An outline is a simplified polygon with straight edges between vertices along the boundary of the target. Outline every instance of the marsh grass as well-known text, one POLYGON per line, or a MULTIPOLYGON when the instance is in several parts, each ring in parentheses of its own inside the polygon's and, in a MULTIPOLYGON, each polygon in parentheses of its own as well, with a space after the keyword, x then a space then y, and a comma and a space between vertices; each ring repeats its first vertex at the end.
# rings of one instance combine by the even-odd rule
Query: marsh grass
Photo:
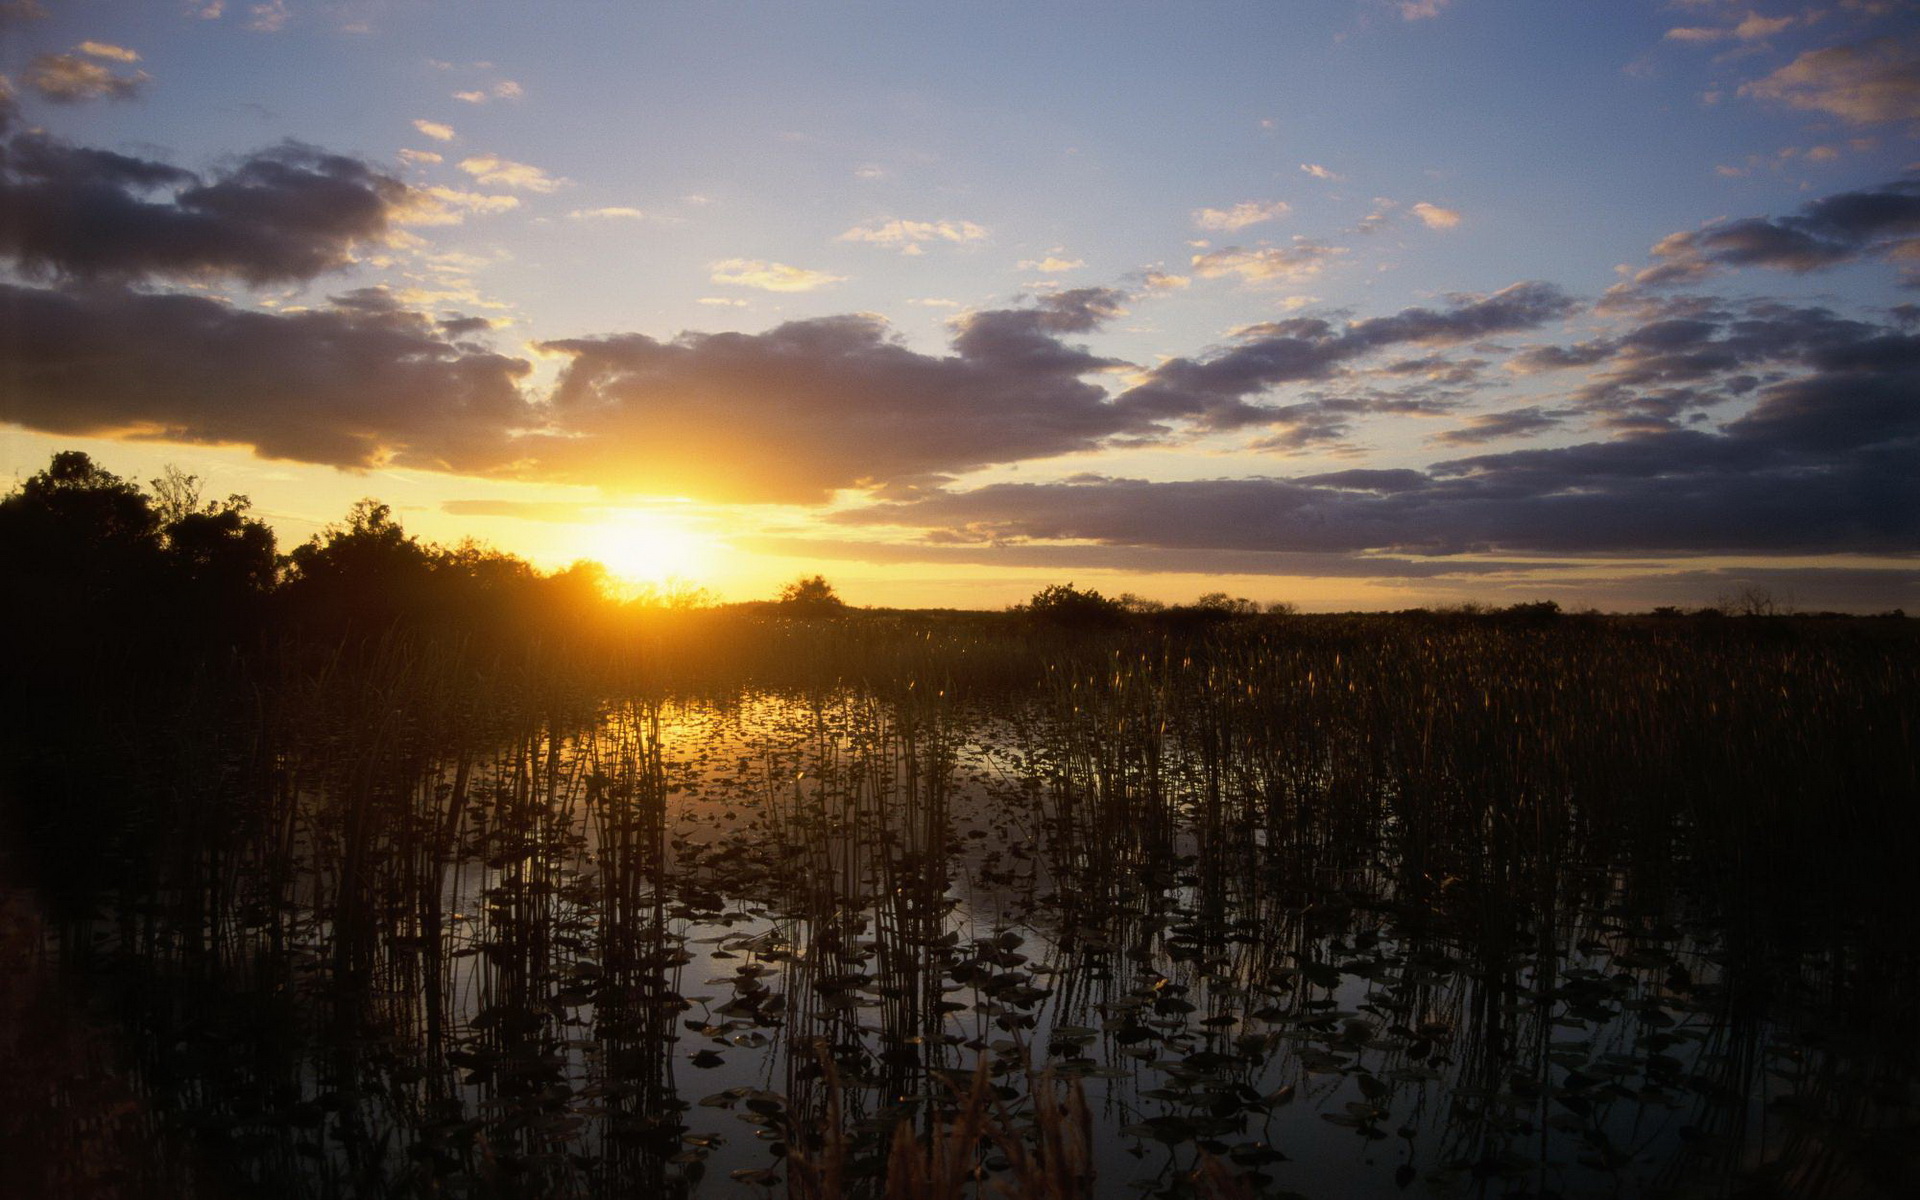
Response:
POLYGON ((1915 1179, 1915 910, 1907 880, 1920 840, 1920 658, 1905 632, 1851 624, 1254 618, 1178 634, 1128 628, 1073 636, 1007 620, 735 620, 686 613, 651 625, 482 656, 473 643, 411 636, 289 648, 189 680, 163 723, 126 717, 88 731, 117 799, 97 806, 114 861, 56 923, 59 958, 109 995, 126 1034, 125 1076, 164 1147, 191 1145, 195 1172, 165 1166, 175 1194, 591 1196, 785 1188, 793 1196, 1106 1195, 1136 1180, 1152 1195, 1356 1194, 1415 1185, 1445 1194, 1720 1194, 1746 1186, 1807 1195, 1897 1195, 1915 1179))

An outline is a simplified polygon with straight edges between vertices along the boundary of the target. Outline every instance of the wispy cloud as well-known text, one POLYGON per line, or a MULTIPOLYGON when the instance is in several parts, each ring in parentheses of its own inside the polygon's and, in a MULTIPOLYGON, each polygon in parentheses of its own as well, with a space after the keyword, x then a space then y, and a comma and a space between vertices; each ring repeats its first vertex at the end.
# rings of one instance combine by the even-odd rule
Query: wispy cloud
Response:
POLYGON ((1196 227, 1210 231, 1230 232, 1283 217, 1291 212, 1291 206, 1283 201, 1243 201, 1226 209, 1204 208, 1196 210, 1190 215, 1196 227))
POLYGON ((1858 125, 1920 120, 1920 34, 1909 34, 1807 51, 1766 77, 1741 86, 1740 95, 1783 102, 1795 108, 1827 113, 1858 125))
POLYGON ((131 64, 140 60, 140 55, 134 50, 109 43, 87 40, 75 48, 77 52, 96 58, 131 64))
POLYGON ((813 291, 832 284, 845 281, 846 277, 777 262, 739 258, 713 262, 710 277, 713 282, 774 292, 793 293, 813 291))
POLYGON ((877 245, 910 255, 923 253, 926 244, 942 242, 959 246, 983 241, 989 237, 989 230, 973 221, 917 221, 896 219, 852 227, 836 237, 836 241, 877 245))
POLYGON ((1695 43, 1712 42, 1726 40, 1753 41, 1764 40, 1793 26, 1800 19, 1795 16, 1765 17, 1749 11, 1739 22, 1730 26, 1705 26, 1679 27, 1668 30, 1665 36, 1668 40, 1695 43))
POLYGON ((76 104, 99 99, 126 100, 135 98, 151 78, 145 71, 118 73, 108 63, 131 64, 141 59, 137 52, 115 45, 87 40, 66 54, 40 54, 31 61, 23 78, 24 83, 45 99, 60 104, 76 104))
POLYGON ((412 226, 460 225, 468 215, 491 215, 513 210, 521 204, 516 196, 469 192, 443 186, 435 185, 411 189, 404 204, 395 211, 394 218, 396 224, 412 226))
POLYGON ((263 33, 277 33, 284 29, 291 19, 292 13, 285 0, 269 0, 269 2, 250 5, 247 27, 251 31, 263 33))
POLYGON ((609 206, 597 208, 573 210, 568 214, 569 218, 577 220, 641 220, 646 218, 647 214, 639 208, 624 206, 609 206))
POLYGON ((1017 264, 1019 270, 1053 273, 1063 272, 1077 269, 1086 266, 1083 259, 1059 257, 1053 252, 1041 258, 1022 260, 1017 264))
POLYGON ((568 184, 569 180, 548 175, 543 169, 527 164, 505 159, 493 154, 470 156, 459 163, 460 169, 484 184, 507 187, 544 194, 551 193, 568 184))
POLYGON ((1302 163, 1299 168, 1305 173, 1314 178, 1330 182, 1339 182, 1344 181, 1344 177, 1319 164, 1302 163))
POLYGON ((1237 277, 1248 283, 1297 282, 1318 276, 1331 261, 1346 253, 1344 248, 1328 246, 1301 239, 1288 246, 1251 249, 1228 247, 1193 256, 1190 263, 1194 273, 1204 278, 1237 277))
POLYGON ((515 100, 524 96, 524 88, 518 82, 511 80, 504 80, 495 84, 489 89, 473 89, 456 91, 451 94, 453 98, 469 104, 484 104, 493 99, 515 100))
POLYGON ((453 140, 456 135, 454 129, 448 125, 423 119, 416 119, 411 123, 415 129, 425 136, 435 140, 444 142, 453 140))
POLYGON ((1450 229, 1456 227, 1461 223, 1462 217, 1458 211, 1437 206, 1424 201, 1413 204, 1410 210, 1430 229, 1450 229))

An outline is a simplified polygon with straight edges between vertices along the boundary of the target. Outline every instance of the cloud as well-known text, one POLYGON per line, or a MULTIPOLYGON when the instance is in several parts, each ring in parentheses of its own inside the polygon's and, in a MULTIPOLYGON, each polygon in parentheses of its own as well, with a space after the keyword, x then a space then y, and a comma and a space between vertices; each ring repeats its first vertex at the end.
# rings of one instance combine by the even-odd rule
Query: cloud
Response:
POLYGON ((1020 270, 1054 273, 1069 271, 1085 267, 1085 262, 1081 259, 1068 259, 1051 254, 1039 259, 1021 260, 1017 265, 1020 270))
POLYGON ((1235 345, 1205 358, 1175 357, 1156 366, 1119 401, 1157 419, 1192 419, 1210 428, 1236 428, 1273 421, 1274 410, 1249 399, 1280 385, 1328 380, 1353 363, 1383 349, 1399 345, 1442 346, 1474 341, 1491 335, 1535 328, 1568 315, 1576 305, 1550 284, 1518 283, 1489 296, 1456 296, 1448 309, 1410 308, 1393 315, 1335 325, 1322 318, 1299 317, 1242 329, 1235 345))
POLYGON ((1319 164, 1301 163, 1300 169, 1314 178, 1330 182, 1339 182, 1344 181, 1344 177, 1319 164))
POLYGON ((1437 18, 1452 0, 1399 0, 1398 7, 1402 18, 1407 21, 1412 21, 1437 18))
POLYGON ((458 91, 451 93, 451 97, 460 101, 473 104, 485 104, 489 98, 487 92, 475 90, 473 91, 458 91))
POLYGON ((468 215, 491 215, 513 210, 521 204, 517 197, 463 191, 439 185, 410 189, 404 202, 393 211, 391 218, 395 224, 406 226, 440 226, 462 224, 468 215))
POLYGON ((1238 203, 1228 209, 1201 208, 1190 214, 1196 227, 1211 231, 1230 232, 1283 217, 1293 211, 1288 203, 1277 201, 1246 201, 1238 203))
POLYGON ((1169 273, 1155 269, 1150 269, 1140 273, 1138 277, 1142 287, 1149 292, 1177 291, 1189 287, 1191 282, 1190 277, 1169 273))
POLYGON ((716 283, 755 288, 775 292, 806 292, 844 281, 846 277, 776 262, 738 258, 719 261, 711 264, 711 280, 716 283))
POLYGON ((265 33, 276 33, 282 30, 290 21, 292 14, 285 0, 269 0, 269 2, 251 5, 249 9, 249 18, 246 27, 251 31, 265 33))
POLYGON ((1827 113, 1858 125, 1920 120, 1920 34, 1907 34, 1807 51, 1766 77, 1741 86, 1740 95, 1783 102, 1795 108, 1827 113))
POLYGON ((906 542, 845 538, 762 536, 730 536, 729 545, 750 552, 813 560, 850 561, 887 565, 910 563, 976 564, 1005 569, 1040 569, 1062 572, 1082 570, 1121 570, 1137 573, 1294 576, 1316 578, 1379 578, 1424 579, 1455 576, 1474 578, 1519 571, 1540 572, 1562 565, 1533 559, 1523 562, 1481 559, 1427 559, 1229 550, 1200 550, 1138 546, 1008 542, 960 535, 906 542))
POLYGON ((460 169, 474 178, 478 183, 514 188, 548 195, 571 182, 567 179, 550 176, 541 168, 505 159, 493 154, 470 156, 458 164, 460 169))
POLYGON ((39 54, 31 61, 22 81, 43 98, 58 104, 77 104, 100 99, 127 100, 135 98, 151 78, 146 72, 116 73, 107 63, 130 64, 139 60, 138 53, 115 45, 88 41, 66 54, 39 54))
POLYGON ((284 314, 249 311, 197 296, 97 288, 72 292, 0 284, 9 370, 0 374, 0 420, 68 436, 115 436, 251 446, 263 456, 353 468, 393 464, 445 471, 481 472, 498 467, 511 453, 510 431, 532 421, 518 387, 530 367, 523 361, 456 344, 434 321, 387 304, 377 289, 351 295, 332 308, 284 314))
POLYGON ((1461 445, 1478 444, 1510 437, 1531 437, 1560 428, 1569 414, 1534 406, 1525 406, 1505 411, 1471 416, 1463 426, 1438 434, 1433 440, 1442 444, 1461 445))
POLYGON ((1100 479, 1034 484, 997 484, 962 492, 946 491, 845 511, 832 519, 851 524, 911 528, 975 540, 1066 540, 1169 549, 1351 554, 1918 554, 1920 538, 1920 338, 1880 333, 1828 357, 1816 373, 1762 387, 1754 409, 1715 432, 1677 429, 1551 449, 1524 450, 1437 462, 1423 471, 1396 470, 1174 482, 1100 479))
POLYGON ((1873 189, 1832 194, 1804 205, 1795 215, 1779 218, 1757 217, 1718 221, 1699 230, 1674 233, 1654 244, 1651 253, 1658 263, 1635 274, 1628 285, 1618 285, 1613 294, 1618 299, 1628 298, 1641 289, 1693 283, 1726 269, 1759 266, 1802 274, 1868 258, 1911 258, 1920 242, 1920 181, 1906 178, 1873 189))
POLYGON ((1702 43, 1724 40, 1759 41, 1792 27, 1800 19, 1794 16, 1764 17, 1750 11, 1737 24, 1727 27, 1682 27, 1668 30, 1665 37, 1670 40, 1694 43, 1702 43))
POLYGON ((129 64, 139 61, 141 56, 134 50, 113 44, 87 40, 75 48, 78 53, 96 58, 129 64))
POLYGON ((1269 247, 1247 250, 1237 247, 1228 247, 1193 256, 1191 266, 1195 274, 1204 278, 1237 277, 1248 283, 1300 282, 1318 276, 1330 261, 1347 252, 1342 248, 1328 246, 1297 238, 1292 245, 1284 247, 1269 247))
POLYGON ((1438 230, 1455 228, 1461 223, 1462 217, 1457 211, 1444 208, 1425 202, 1418 202, 1411 206, 1411 210, 1428 228, 1438 230))
POLYGON ((594 209, 574 210, 568 214, 569 218, 578 220, 607 219, 640 220, 646 218, 647 214, 642 209, 626 206, 609 206, 594 209))
POLYGON ((48 13, 40 0, 0 0, 0 31, 28 22, 47 19, 48 13))
POLYGON ((401 149, 398 153, 398 157, 404 162, 410 164, 427 165, 438 164, 444 162, 444 156, 435 152, 406 149, 401 149))
POLYGON ((837 488, 903 483, 990 464, 1093 448, 1112 434, 1146 426, 1110 405, 1102 389, 1080 377, 1112 364, 1063 342, 1062 336, 1090 331, 1119 312, 1120 294, 1103 289, 1078 289, 1045 298, 1031 307, 978 312, 959 320, 951 356, 923 355, 898 344, 877 317, 847 316, 790 322, 761 334, 686 334, 667 342, 636 334, 542 342, 540 350, 568 358, 550 410, 555 436, 525 438, 521 447, 545 478, 596 483, 629 490, 700 495, 724 500, 817 502, 837 488))
POLYGON ((415 129, 425 136, 438 141, 452 141, 456 135, 454 129, 447 125, 423 119, 417 119, 412 122, 415 129))
POLYGON ((523 86, 514 80, 503 80, 493 86, 492 93, 494 97, 509 100, 522 98, 525 94, 523 86))
POLYGON ((699 297, 695 303, 707 306, 724 307, 747 307, 749 302, 742 299, 731 297, 699 297))
POLYGON ((1754 302, 1738 307, 1697 301, 1677 303, 1617 336, 1593 339, 1570 346, 1541 346, 1524 351, 1509 360, 1508 369, 1524 374, 1597 366, 1569 396, 1578 412, 1598 417, 1604 427, 1618 431, 1658 432, 1694 426, 1713 408, 1751 399, 1785 379, 1831 370, 1859 360, 1869 345, 1884 357, 1891 343, 1881 340, 1876 326, 1817 307, 1794 307, 1772 302, 1754 302))
POLYGON ((836 241, 877 245, 909 254, 921 253, 927 243, 940 242, 964 245, 985 240, 990 234, 986 228, 970 221, 931 221, 889 220, 851 228, 836 237, 836 241))
POLYGON ((0 250, 30 275, 101 279, 234 277, 254 285, 307 279, 348 264, 356 247, 381 240, 414 195, 404 184, 358 160, 290 142, 246 157, 209 182, 168 164, 74 146, 34 132, 12 137, 0 162, 0 250))

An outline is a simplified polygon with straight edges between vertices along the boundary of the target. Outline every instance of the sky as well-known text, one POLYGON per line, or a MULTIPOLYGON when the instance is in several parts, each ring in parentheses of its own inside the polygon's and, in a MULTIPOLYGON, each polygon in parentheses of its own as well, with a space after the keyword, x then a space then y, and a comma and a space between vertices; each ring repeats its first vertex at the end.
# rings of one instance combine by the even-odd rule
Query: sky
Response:
POLYGON ((415 534, 449 544, 471 536, 550 568, 593 557, 631 582, 754 600, 818 572, 855 605, 1000 608, 1054 582, 1176 603, 1215 590, 1313 611, 1542 600, 1613 610, 1705 605, 1753 586, 1800 610, 1920 608, 1920 4, 1463 0, 871 3, 0 0, 0 479, 20 481, 71 447, 130 479, 187 469, 214 494, 244 493, 290 547, 376 496, 415 534))

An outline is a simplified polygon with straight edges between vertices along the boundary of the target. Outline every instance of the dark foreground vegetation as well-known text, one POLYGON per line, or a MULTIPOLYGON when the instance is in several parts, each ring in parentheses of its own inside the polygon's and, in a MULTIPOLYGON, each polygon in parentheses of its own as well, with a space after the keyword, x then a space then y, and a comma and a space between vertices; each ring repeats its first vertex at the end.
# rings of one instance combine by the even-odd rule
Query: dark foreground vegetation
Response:
POLYGON ((820 579, 765 605, 703 610, 608 602, 590 567, 547 576, 484 548, 423 546, 374 504, 283 558, 239 498, 208 504, 179 476, 142 490, 67 454, 0 505, 0 598, 12 631, 3 740, 0 1023, 0 1188, 4 1196, 898 1196, 1025 1195, 1910 1196, 1920 1184, 1920 912, 1911 883, 1920 837, 1920 643, 1907 620, 1713 616, 1577 617, 1550 606, 1357 618, 1258 612, 1229 597, 1158 613, 1062 585, 1012 614, 849 613, 820 579))

